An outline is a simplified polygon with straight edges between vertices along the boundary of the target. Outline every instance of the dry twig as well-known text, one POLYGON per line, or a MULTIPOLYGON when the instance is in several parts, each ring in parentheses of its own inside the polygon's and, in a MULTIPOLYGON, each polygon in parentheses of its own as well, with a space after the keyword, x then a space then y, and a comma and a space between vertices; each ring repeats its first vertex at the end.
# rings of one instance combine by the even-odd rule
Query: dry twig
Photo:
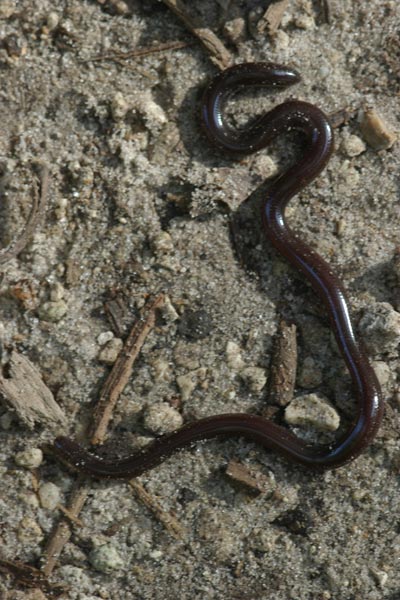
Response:
POLYGON ((113 51, 95 56, 89 59, 84 60, 83 62, 94 62, 108 60, 119 61, 142 57, 157 53, 184 48, 190 46, 190 42, 180 41, 170 42, 149 47, 138 48, 125 52, 113 51))
POLYGON ((19 561, 11 561, 3 559, 0 559, 0 572, 6 573, 12 575, 16 580, 19 585, 29 588, 38 588, 52 595, 58 595, 66 589, 65 586, 55 585, 51 584, 43 572, 31 566, 19 561))
POLYGON ((151 302, 146 305, 144 316, 136 323, 128 337, 123 348, 118 357, 103 387, 93 415, 94 422, 92 430, 91 439, 91 444, 99 444, 103 442, 105 437, 107 428, 114 408, 118 398, 126 385, 131 375, 134 362, 150 330, 154 327, 156 310, 161 307, 164 301, 164 295, 159 295, 151 302))
POLYGON ((282 320, 279 325, 279 329, 275 338, 275 342, 271 365, 270 374, 268 399, 270 403, 286 406, 292 400, 296 377, 297 363, 297 350, 296 329, 296 325, 288 325, 282 320))
POLYGON ((206 49, 210 55, 212 61, 216 66, 222 70, 230 66, 233 62, 231 54, 221 41, 210 29, 200 26, 188 13, 184 4, 181 0, 162 0, 178 17, 185 25, 189 31, 198 38, 201 43, 206 49))
POLYGON ((68 508, 67 508, 69 515, 68 519, 65 518, 60 521, 48 541, 45 551, 44 560, 42 570, 46 576, 50 576, 55 566, 64 546, 69 540, 71 536, 71 530, 69 522, 72 515, 76 518, 79 514, 83 507, 88 495, 89 489, 84 483, 84 476, 79 476, 71 493, 68 508))
MULTIPOLYGON (((159 295, 145 306, 145 316, 135 324, 113 368, 104 385, 100 394, 99 404, 94 415, 95 425, 92 436, 99 444, 104 438, 108 424, 112 416, 112 412, 118 398, 131 375, 134 362, 147 336, 155 322, 155 312, 163 303, 163 295, 159 295)), ((77 518, 87 498, 88 488, 85 482, 85 476, 80 475, 72 492, 67 510, 69 517, 61 520, 53 532, 47 544, 45 552, 45 558, 42 570, 47 577, 51 574, 55 566, 64 546, 70 538, 71 532, 69 521, 77 518)))

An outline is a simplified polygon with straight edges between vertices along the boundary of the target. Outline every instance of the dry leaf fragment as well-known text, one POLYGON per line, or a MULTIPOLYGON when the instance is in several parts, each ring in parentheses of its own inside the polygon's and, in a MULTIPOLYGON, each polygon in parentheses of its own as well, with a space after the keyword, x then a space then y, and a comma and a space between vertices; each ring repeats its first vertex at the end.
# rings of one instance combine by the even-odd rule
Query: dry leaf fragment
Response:
POLYGON ((49 424, 60 423, 64 423, 66 419, 64 414, 54 399, 53 395, 49 388, 44 384, 40 373, 34 365, 24 356, 13 350, 7 368, 7 375, 3 372, 0 376, 0 393, 8 405, 29 428, 33 428, 36 423, 49 424))

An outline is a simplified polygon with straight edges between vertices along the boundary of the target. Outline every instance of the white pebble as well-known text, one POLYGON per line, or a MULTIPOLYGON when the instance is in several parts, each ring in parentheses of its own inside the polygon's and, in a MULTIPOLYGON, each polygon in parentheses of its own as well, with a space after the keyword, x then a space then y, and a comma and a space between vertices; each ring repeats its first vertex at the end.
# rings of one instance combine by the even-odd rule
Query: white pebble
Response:
POLYGON ((46 18, 46 24, 49 31, 52 31, 57 28, 58 25, 60 21, 60 17, 57 13, 53 11, 48 14, 46 18))
POLYGON ((390 368, 386 362, 382 361, 372 361, 372 366, 374 370, 379 382, 381 386, 387 385, 390 379, 391 372, 390 368))
POLYGON ((184 401, 189 399, 193 391, 197 386, 199 382, 205 378, 207 372, 205 368, 200 368, 189 372, 184 375, 178 376, 176 381, 181 393, 182 400, 184 401))
POLYGON ((174 322, 179 319, 179 315, 172 303, 170 298, 167 294, 164 299, 164 303, 161 310, 162 314, 164 318, 167 323, 171 323, 174 322))
POLYGON ((62 300, 64 296, 65 292, 64 288, 61 283, 57 282, 51 287, 50 294, 50 300, 54 302, 56 302, 62 300))
POLYGON ((113 338, 103 347, 99 353, 98 357, 99 361, 105 364, 109 365, 113 365, 117 359, 118 356, 123 346, 123 341, 119 338, 113 338))
POLYGON ((53 511, 60 502, 61 498, 60 489, 54 483, 49 482, 41 485, 39 489, 39 496, 40 502, 42 507, 53 511))
POLYGON ((169 233, 165 231, 161 231, 161 232, 154 236, 152 240, 152 247, 156 254, 168 254, 174 251, 174 247, 173 242, 171 237, 169 233))
POLYGON ((154 127, 159 127, 167 122, 167 118, 162 108, 156 103, 152 97, 150 92, 147 91, 137 95, 136 99, 135 104, 139 111, 143 114, 148 125, 151 130, 153 126, 154 127))
POLYGON ((114 120, 117 121, 123 120, 127 113, 130 107, 128 103, 121 92, 116 92, 112 100, 111 105, 111 113, 114 120))
POLYGON ((114 545, 110 544, 106 544, 94 549, 90 554, 89 558, 92 565, 95 569, 101 572, 108 573, 112 571, 122 569, 124 562, 114 545))
POLYGON ((240 346, 236 343, 232 341, 228 341, 226 347, 227 363, 230 368, 236 371, 242 370, 245 366, 244 362, 241 355, 241 350, 240 346))
POLYGON ((359 155, 366 150, 366 146, 363 140, 359 137, 355 135, 349 135, 344 139, 342 143, 342 147, 344 151, 348 157, 354 157, 359 155))
POLYGON ((285 408, 285 419, 288 424, 295 426, 310 426, 321 431, 336 431, 340 423, 340 418, 337 412, 328 401, 328 400, 316 394, 308 394, 296 398, 285 408))
POLYGON ((114 336, 113 332, 109 330, 109 331, 104 332, 100 333, 98 337, 97 338, 97 343, 102 346, 109 342, 110 341, 114 338, 114 336))
POLYGON ((57 322, 61 320, 66 314, 68 309, 66 303, 62 300, 56 301, 52 301, 46 302, 40 306, 38 311, 40 319, 44 321, 53 322, 57 322))
POLYGON ((183 420, 181 414, 168 404, 163 402, 159 402, 148 407, 144 416, 144 424, 147 429, 157 434, 162 434, 169 433, 179 428, 183 424, 183 420))
POLYGON ((18 466, 30 469, 38 468, 42 462, 43 458, 43 451, 39 448, 31 448, 24 451, 18 452, 15 456, 15 462, 18 466))
POLYGON ((40 543, 43 539, 44 535, 41 528, 35 520, 29 517, 25 517, 21 519, 18 527, 17 534, 19 540, 22 544, 27 545, 36 545, 40 543))
POLYGON ((264 387, 266 383, 267 379, 264 368, 256 367, 249 366, 244 369, 240 372, 240 376, 248 387, 252 393, 259 393, 264 387))

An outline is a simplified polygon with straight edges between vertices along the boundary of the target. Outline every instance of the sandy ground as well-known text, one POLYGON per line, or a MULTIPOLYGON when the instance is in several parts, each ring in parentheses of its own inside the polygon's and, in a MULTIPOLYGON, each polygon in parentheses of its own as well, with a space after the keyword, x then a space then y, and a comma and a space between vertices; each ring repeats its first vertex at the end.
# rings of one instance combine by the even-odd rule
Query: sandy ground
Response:
MULTIPOLYGON (((273 334, 282 315, 298 325, 299 367, 310 364, 321 377, 308 390, 297 382, 297 396, 312 391, 327 397, 339 410, 344 424, 354 409, 348 377, 335 349, 326 317, 308 286, 263 240, 255 191, 270 173, 287 165, 286 145, 280 140, 267 152, 239 161, 228 160, 210 148, 199 127, 198 108, 202 88, 217 71, 199 44, 128 61, 89 60, 101 54, 191 38, 179 21, 159 2, 132 2, 130 16, 116 14, 94 1, 0 0, 0 149, 2 240, 5 245, 19 229, 29 209, 32 186, 31 162, 41 158, 51 166, 49 203, 43 226, 23 253, 1 269, 0 306, 2 361, 5 365, 13 348, 37 366, 66 416, 64 426, 39 423, 31 430, 0 402, 0 542, 2 558, 22 560, 39 567, 46 541, 60 514, 53 504, 67 501, 75 476, 47 455, 37 470, 16 465, 16 453, 40 447, 60 433, 80 435, 109 367, 98 359, 106 343, 111 354, 118 349, 103 304, 115 297, 122 298, 132 324, 149 294, 167 292, 172 306, 148 337, 130 382, 118 406, 109 436, 124 452, 151 436, 150 406, 173 406, 161 429, 182 416, 184 421, 228 411, 263 411, 273 334), (235 344, 238 361, 228 361, 227 343, 235 344), (232 222, 239 231, 235 244, 230 233, 232 222), (239 376, 244 367, 253 367, 248 378, 239 376)), ((181 452, 139 480, 182 525, 182 533, 175 539, 134 495, 126 482, 91 482, 89 497, 53 575, 53 581, 70 586, 65 598, 155 599, 392 600, 400 599, 399 468, 400 455, 397 384, 399 332, 387 344, 384 331, 380 343, 371 346, 388 404, 383 426, 374 444, 353 464, 333 472, 313 475, 244 440, 212 441, 181 452), (238 460, 264 475, 271 488, 256 498, 227 479, 223 472, 230 459, 238 460)), ((303 83, 276 98, 277 102, 291 95, 314 103, 330 114, 344 108, 354 109, 354 117, 336 130, 336 151, 323 175, 290 205, 290 222, 332 265, 344 279, 356 319, 386 301, 396 321, 399 306, 395 251, 400 235, 398 175, 400 166, 399 144, 381 152, 362 144, 358 110, 372 105, 394 131, 399 127, 400 49, 398 34, 400 7, 396 1, 331 0, 331 24, 324 23, 316 2, 292 0, 275 40, 246 31, 238 48, 230 46, 236 62, 269 60, 292 65, 302 73, 303 83)), ((229 44, 221 32, 223 23, 237 17, 249 18, 265 2, 196 2, 201 18, 229 44)), ((230 108, 239 123, 276 101, 258 92, 238 98, 230 108)), ((11 593, 14 581, 0 574, 0 591, 4 598, 28 598, 11 593)))

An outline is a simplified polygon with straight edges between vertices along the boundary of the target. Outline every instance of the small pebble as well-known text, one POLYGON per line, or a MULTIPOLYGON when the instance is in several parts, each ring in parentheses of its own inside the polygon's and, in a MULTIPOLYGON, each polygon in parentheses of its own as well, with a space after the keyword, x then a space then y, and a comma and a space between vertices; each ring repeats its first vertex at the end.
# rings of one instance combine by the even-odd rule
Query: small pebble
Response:
POLYGON ((323 377, 322 372, 318 367, 316 361, 311 357, 306 357, 303 362, 297 380, 300 386, 307 389, 312 388, 319 386, 322 382, 323 377))
POLYGON ((383 387, 388 384, 389 380, 390 380, 391 370, 387 363, 383 361, 372 361, 372 366, 374 370, 380 384, 383 387))
POLYGON ((89 559, 93 567, 98 571, 105 573, 109 573, 116 570, 122 569, 124 565, 124 561, 113 544, 105 544, 95 549, 89 554, 89 559))
POLYGON ((54 322, 58 322, 64 317, 68 310, 67 305, 63 300, 60 300, 55 302, 51 301, 46 302, 40 306, 38 311, 40 319, 44 321, 54 322))
POLYGON ((65 292, 64 288, 61 283, 57 282, 51 287, 50 294, 50 300, 53 302, 57 302, 63 299, 65 292))
POLYGON ((60 489, 54 483, 48 482, 40 485, 38 494, 40 501, 42 507, 50 510, 54 510, 61 501, 61 496, 60 489))
POLYGON ((245 367, 245 363, 242 358, 241 353, 241 349, 239 345, 232 341, 228 341, 226 347, 227 363, 230 368, 236 371, 240 371, 245 367))
POLYGON ((176 430, 183 424, 183 420, 181 414, 168 404, 163 402, 159 402, 149 406, 146 410, 144 416, 144 424, 146 428, 156 434, 162 434, 169 433, 176 430))
POLYGON ((396 312, 389 303, 383 302, 379 302, 368 307, 359 322, 359 329, 365 343, 370 353, 375 354, 396 354, 398 346, 400 342, 400 313, 396 312))
POLYGON ((190 309, 186 309, 182 317, 178 327, 178 330, 180 334, 192 340, 197 340, 202 339, 210 335, 213 329, 213 323, 211 317, 207 311, 203 309, 196 310, 190 309))
POLYGON ((349 190, 354 189, 359 185, 360 179, 360 173, 354 168, 349 160, 346 160, 340 165, 338 173, 343 183, 339 188, 340 192, 344 193, 349 190))
POLYGON ((226 22, 225 23, 223 29, 225 35, 233 44, 237 44, 241 42, 245 39, 246 29, 246 24, 244 18, 239 17, 226 22))
POLYGON ((162 125, 167 124, 167 117, 161 106, 156 103, 152 97, 150 92, 148 91, 138 94, 135 100, 135 106, 144 117, 146 121, 146 123, 150 129, 158 129, 162 125))
POLYGON ((47 16, 46 21, 46 25, 49 32, 55 30, 59 24, 60 20, 59 16, 56 12, 52 11, 47 16))
POLYGON ((388 127, 386 124, 374 109, 370 108, 364 111, 360 125, 361 132, 365 140, 370 146, 376 150, 382 150, 391 148, 397 139, 397 135, 392 131, 388 127))
POLYGON ((388 578, 388 574, 387 572, 382 570, 375 567, 371 567, 370 571, 380 588, 384 588, 387 582, 388 578))
POLYGON ((128 103, 121 92, 117 91, 115 94, 111 102, 111 114, 115 122, 116 121, 120 121, 124 119, 130 107, 128 103))
POLYGON ((260 176, 263 180, 271 177, 275 175, 278 171, 278 165, 269 155, 260 154, 255 156, 252 163, 252 172, 260 176))
POLYGON ((41 464, 43 460, 43 451, 39 448, 30 448, 20 452, 18 452, 15 456, 14 460, 17 465, 28 469, 33 469, 38 468, 41 464))
POLYGON ((290 45, 290 38, 288 34, 284 31, 282 29, 278 29, 274 35, 272 40, 275 47, 278 52, 282 52, 286 50, 290 45))
POLYGON ((204 380, 207 372, 205 368, 200 368, 189 372, 184 375, 178 376, 176 380, 181 394, 182 400, 185 401, 189 399, 193 391, 197 386, 201 380, 204 380))
POLYGON ((102 348, 98 355, 99 361, 105 364, 109 365, 113 365, 117 359, 118 356, 123 346, 123 341, 119 338, 113 338, 102 348))
POLYGON ((100 333, 98 337, 97 338, 97 343, 102 346, 104 345, 110 341, 114 338, 114 334, 111 330, 104 332, 100 333))
POLYGON ((162 231, 156 235, 152 240, 152 247, 156 254, 167 254, 172 253, 174 249, 174 245, 171 237, 169 233, 165 231, 162 231))
POLYGON ((294 19, 294 25, 300 29, 306 30, 310 30, 315 28, 315 22, 313 17, 308 15, 302 15, 294 19))
POLYGON ((9 19, 13 14, 17 12, 17 3, 11 0, 2 0, 0 4, 0 19, 9 19))
POLYGON ((295 426, 310 426, 320 431, 335 431, 339 428, 340 420, 339 414, 336 411, 326 399, 316 394, 308 394, 296 398, 285 408, 285 421, 289 424, 295 426))
POLYGON ((36 510, 39 506, 39 502, 36 494, 32 492, 24 492, 20 494, 19 493, 18 500, 30 509, 32 510, 36 510))
POLYGON ((25 545, 37 545, 43 540, 44 536, 42 530, 38 524, 35 520, 29 517, 24 517, 20 522, 18 528, 17 535, 20 542, 25 545))
POLYGON ((152 360, 151 365, 153 371, 154 377, 155 382, 163 381, 168 381, 170 377, 170 368, 169 361, 164 358, 160 357, 152 360))
POLYGON ((240 376, 251 392, 255 393, 259 393, 264 387, 267 381, 266 373, 264 369, 259 367, 252 367, 250 366, 245 368, 240 372, 240 376))
POLYGON ((164 299, 164 303, 161 309, 161 312, 165 321, 168 323, 171 323, 176 321, 180 318, 178 313, 172 303, 170 298, 167 294, 164 299))
POLYGON ((342 147, 344 151, 348 157, 354 157, 359 155, 366 150, 366 146, 363 140, 359 137, 355 135, 349 135, 344 139, 342 143, 342 147))
POLYGON ((0 418, 0 425, 3 430, 7 430, 10 428, 13 421, 13 413, 10 411, 6 411, 0 418))
POLYGON ((58 577, 60 577, 62 581, 69 585, 73 589, 79 589, 82 600, 86 600, 87 596, 81 595, 83 591, 89 591, 94 587, 88 575, 83 568, 81 568, 71 565, 63 565, 57 569, 57 573, 58 577))

